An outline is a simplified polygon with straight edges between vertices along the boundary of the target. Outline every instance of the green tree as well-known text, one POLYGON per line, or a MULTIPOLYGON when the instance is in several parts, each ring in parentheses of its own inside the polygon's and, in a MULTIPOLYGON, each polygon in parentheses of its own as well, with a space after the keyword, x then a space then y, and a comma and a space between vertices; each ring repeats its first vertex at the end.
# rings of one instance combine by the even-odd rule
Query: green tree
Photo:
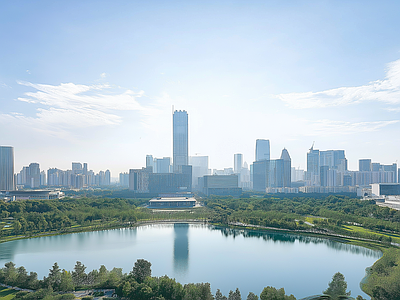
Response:
POLYGON ((249 292, 249 293, 246 300, 257 300, 259 299, 257 295, 252 292, 249 292))
POLYGON ((191 283, 189 284, 185 284, 184 289, 185 293, 184 300, 214 300, 213 296, 211 292, 210 285, 209 283, 197 283, 195 284, 191 283))
POLYGON ((77 287, 79 286, 79 287, 83 286, 86 282, 87 276, 85 272, 86 267, 81 263, 82 262, 77 261, 73 271, 72 272, 72 277, 74 285, 77 287))
POLYGON ((59 290, 65 292, 74 290, 74 286, 73 279, 71 273, 63 269, 61 273, 60 283, 59 288, 59 290))
POLYGON ((15 284, 17 277, 17 271, 13 262, 9 262, 5 264, 4 273, 5 283, 9 285, 11 285, 15 284))
POLYGON ((169 278, 168 276, 164 276, 159 279, 158 288, 159 294, 165 298, 166 299, 180 300, 182 299, 184 295, 183 288, 181 284, 176 282, 175 279, 169 278))
POLYGON ((98 281, 98 285, 102 287, 105 282, 106 282, 107 278, 108 271, 104 265, 101 265, 99 269, 97 281, 98 281))
POLYGON ((227 300, 227 297, 222 294, 220 290, 221 289, 217 289, 215 296, 215 300, 227 300))
POLYGON ((52 287, 54 291, 58 291, 59 290, 59 286, 61 282, 61 270, 58 265, 56 261, 51 269, 49 270, 49 274, 47 279, 47 283, 52 286, 52 287))
POLYGON ((283 288, 282 288, 278 290, 275 288, 270 286, 266 286, 268 287, 265 287, 260 295, 260 300, 296 300, 296 298, 292 295, 289 296, 285 295, 285 292, 283 288))
POLYGON ((346 292, 347 286, 344 275, 339 272, 338 272, 332 277, 332 281, 330 282, 327 290, 323 291, 323 294, 329 295, 333 300, 339 299, 339 296, 348 296, 352 293, 346 292))
POLYGON ((15 222, 14 220, 13 226, 15 234, 19 234, 21 230, 22 227, 20 222, 17 220, 15 222))
POLYGON ((242 300, 240 292, 238 288, 237 287, 234 293, 232 290, 230 291, 228 296, 228 300, 242 300))
POLYGON ((150 277, 151 275, 151 263, 146 260, 142 259, 138 259, 135 263, 133 269, 131 273, 135 279, 138 283, 142 283, 145 279, 146 277, 150 277))

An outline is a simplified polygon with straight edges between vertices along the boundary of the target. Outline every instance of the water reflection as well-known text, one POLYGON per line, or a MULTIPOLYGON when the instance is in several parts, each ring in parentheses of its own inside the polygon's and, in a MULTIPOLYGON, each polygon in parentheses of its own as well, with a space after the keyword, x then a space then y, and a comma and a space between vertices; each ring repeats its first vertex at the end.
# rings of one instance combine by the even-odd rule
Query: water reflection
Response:
POLYGON ((133 228, 127 228, 90 232, 86 232, 71 234, 24 239, 12 241, 0 244, 0 263, 3 264, 7 262, 15 260, 16 255, 48 253, 62 253, 66 251, 94 251, 100 248, 105 249, 112 249, 116 248, 116 245, 121 245, 121 241, 128 240, 130 241, 130 245, 135 243, 137 232, 137 227, 133 228))
POLYGON ((188 241, 189 224, 185 223, 178 223, 174 225, 174 272, 178 275, 184 275, 188 272, 189 250, 189 239, 188 241))
POLYGON ((220 231, 222 235, 226 237, 231 236, 235 238, 237 236, 242 236, 245 238, 261 238, 266 241, 270 241, 282 243, 293 243, 298 242, 307 244, 311 243, 316 244, 324 244, 333 249, 340 251, 345 251, 350 252, 356 254, 361 254, 365 256, 376 258, 380 258, 381 254, 379 251, 373 250, 359 246, 357 246, 336 241, 332 239, 315 237, 303 235, 299 235, 286 233, 280 233, 261 231, 249 230, 235 229, 216 226, 210 226, 210 229, 213 230, 220 231))

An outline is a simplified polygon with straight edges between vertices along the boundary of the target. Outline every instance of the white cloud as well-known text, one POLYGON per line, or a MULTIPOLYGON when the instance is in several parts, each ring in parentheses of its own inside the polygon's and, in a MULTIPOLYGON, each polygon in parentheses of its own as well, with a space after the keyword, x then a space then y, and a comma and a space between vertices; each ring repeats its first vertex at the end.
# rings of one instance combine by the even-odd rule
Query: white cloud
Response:
POLYGON ((42 131, 52 135, 62 132, 64 133, 71 129, 84 128, 92 126, 99 126, 118 125, 122 120, 119 111, 138 111, 145 116, 147 108, 143 107, 136 99, 144 96, 144 91, 136 92, 129 90, 124 90, 113 88, 109 84, 91 85, 80 85, 72 83, 68 83, 57 85, 37 84, 26 82, 18 82, 19 84, 30 87, 37 91, 31 92, 26 92, 23 97, 19 97, 17 100, 35 105, 36 114, 33 117, 14 112, 0 115, 0 120, 8 124, 11 122, 16 123, 20 126, 26 126, 38 131, 42 131))
POLYGON ((374 81, 362 86, 354 87, 343 87, 317 92, 294 93, 280 94, 276 96, 285 103, 288 107, 296 109, 333 107, 336 106, 342 106, 361 103, 367 101, 376 101, 383 102, 387 104, 396 105, 400 104, 400 60, 398 60, 388 64, 385 79, 374 81))
POLYGON ((100 76, 102 78, 106 78, 107 74, 105 73, 101 73, 100 76))
POLYGON ((390 121, 382 121, 360 122, 355 122, 335 121, 329 120, 323 119, 325 120, 319 120, 308 124, 308 129, 305 131, 307 135, 322 135, 320 136, 332 135, 355 134, 365 132, 371 132, 376 131, 384 127, 395 124, 400 122, 400 121, 396 120, 390 121))

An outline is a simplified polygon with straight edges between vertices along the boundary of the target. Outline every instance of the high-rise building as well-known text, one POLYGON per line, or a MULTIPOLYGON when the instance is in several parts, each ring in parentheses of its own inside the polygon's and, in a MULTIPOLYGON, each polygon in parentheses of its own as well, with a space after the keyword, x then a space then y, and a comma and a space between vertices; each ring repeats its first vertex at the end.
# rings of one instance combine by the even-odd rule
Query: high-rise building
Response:
POLYGON ((291 187, 291 159, 289 154, 286 148, 285 147, 282 151, 280 159, 284 160, 283 161, 283 187, 291 187))
POLYGON ((186 111, 176 110, 173 115, 173 172, 179 172, 180 166, 184 166, 188 165, 188 115, 186 111))
POLYGON ((255 152, 256 157, 256 161, 269 160, 270 160, 270 144, 269 140, 259 139, 257 139, 256 142, 256 154, 255 152))
POLYGON ((320 160, 320 166, 327 166, 332 170, 336 170, 340 172, 344 172, 347 171, 347 160, 345 157, 345 151, 343 150, 327 150, 325 151, 321 151, 319 152, 320 160))
POLYGON ((79 162, 72 162, 72 171, 74 175, 79 174, 83 174, 83 168, 81 163, 79 162))
POLYGON ((192 187, 196 189, 198 188, 198 184, 199 178, 201 178, 206 175, 210 175, 209 174, 208 156, 190 156, 189 159, 189 163, 192 167, 192 187))
POLYGON ((238 154, 234 154, 234 173, 239 174, 240 174, 241 170, 243 166, 243 155, 239 153, 238 154))
POLYGON ((8 191, 13 190, 15 189, 14 178, 14 154, 13 147, 5 146, 0 146, 0 191, 8 191))
POLYGON ((119 174, 119 185, 122 187, 129 187, 129 173, 125 172, 119 174))
MULTIPOLYGON (((170 157, 165 157, 161 158, 156 158, 154 159, 154 163, 153 172, 156 173, 170 173, 171 165, 171 161, 170 157)), ((150 167, 146 165, 147 168, 150 167)))
POLYGON ((45 171, 41 171, 40 176, 40 186, 46 186, 47 184, 46 175, 45 171))
POLYGON ((320 173, 319 175, 320 169, 320 162, 319 151, 318 149, 314 149, 312 145, 307 154, 307 179, 310 183, 310 185, 319 185, 320 173))
POLYGON ((40 168, 38 163, 31 163, 29 166, 29 181, 26 183, 32 188, 38 188, 40 185, 40 168))
POLYGON ((154 172, 154 160, 152 155, 146 155, 146 168, 147 168, 151 167, 154 172))
POLYGON ((359 159, 359 171, 367 172, 371 172, 372 170, 372 164, 371 159, 359 159))

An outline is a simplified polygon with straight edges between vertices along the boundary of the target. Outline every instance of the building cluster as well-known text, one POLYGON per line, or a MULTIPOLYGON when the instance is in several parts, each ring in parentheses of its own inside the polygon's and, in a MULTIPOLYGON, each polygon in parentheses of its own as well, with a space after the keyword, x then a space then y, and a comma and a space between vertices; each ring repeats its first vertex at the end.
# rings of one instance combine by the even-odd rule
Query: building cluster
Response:
POLYGON ((312 146, 307 154, 307 166, 306 179, 304 183, 304 187, 299 188, 301 192, 311 193, 316 192, 356 192, 358 187, 363 187, 378 183, 398 183, 398 171, 397 164, 385 165, 378 163, 372 163, 371 159, 359 159, 359 171, 349 171, 347 165, 347 161, 344 150, 332 150, 320 151, 312 146))
MULTIPOLYGON (((374 184, 391 184, 398 183, 400 178, 400 171, 395 163, 388 165, 381 164, 368 159, 359 159, 359 171, 348 171, 348 165, 344 150, 317 150, 312 145, 307 154, 307 170, 292 167, 291 158, 287 149, 282 149, 280 158, 270 159, 270 141, 266 139, 257 139, 255 147, 255 160, 250 166, 245 162, 242 154, 236 153, 233 157, 233 168, 225 168, 221 170, 209 169, 209 156, 189 156, 188 138, 188 115, 186 111, 176 110, 173 114, 173 157, 156 158, 151 155, 146 155, 146 163, 144 167, 130 170, 119 174, 119 185, 123 188, 128 188, 138 195, 185 195, 194 191, 209 195, 240 195, 243 190, 251 190, 269 193, 320 193, 355 192, 360 189, 364 190, 374 184)), ((111 185, 111 175, 109 170, 101 171, 96 174, 92 170, 88 170, 88 163, 73 162, 71 170, 63 170, 52 168, 42 172, 38 163, 33 163, 23 167, 19 173, 14 174, 14 152, 12 147, 6 146, 0 146, 0 191, 12 191, 18 189, 34 189, 46 187, 68 188, 79 189, 93 187, 105 187, 111 185)))

